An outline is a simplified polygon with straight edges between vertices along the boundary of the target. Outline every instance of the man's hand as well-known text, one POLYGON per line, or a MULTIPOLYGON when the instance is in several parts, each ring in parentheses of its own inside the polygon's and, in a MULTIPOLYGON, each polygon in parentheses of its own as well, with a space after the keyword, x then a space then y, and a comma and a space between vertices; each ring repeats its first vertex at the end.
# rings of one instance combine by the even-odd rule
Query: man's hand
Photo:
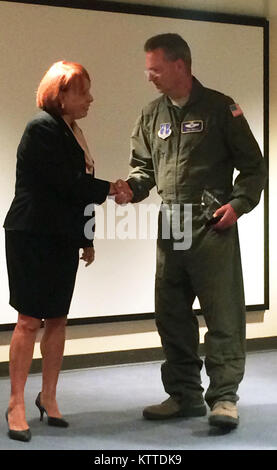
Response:
POLYGON ((133 198, 133 192, 127 182, 120 179, 115 182, 114 184, 116 192, 114 195, 115 197, 115 202, 118 204, 126 204, 130 202, 133 198))
POLYGON ((83 247, 83 252, 81 257, 79 258, 86 262, 85 267, 89 266, 94 260, 95 258, 95 251, 93 247, 85 247, 84 249, 83 247))
POLYGON ((235 211, 229 202, 228 204, 224 205, 218 209, 216 211, 213 215, 215 217, 219 216, 222 218, 216 224, 212 225, 213 229, 220 231, 228 228, 235 224, 238 218, 235 211))

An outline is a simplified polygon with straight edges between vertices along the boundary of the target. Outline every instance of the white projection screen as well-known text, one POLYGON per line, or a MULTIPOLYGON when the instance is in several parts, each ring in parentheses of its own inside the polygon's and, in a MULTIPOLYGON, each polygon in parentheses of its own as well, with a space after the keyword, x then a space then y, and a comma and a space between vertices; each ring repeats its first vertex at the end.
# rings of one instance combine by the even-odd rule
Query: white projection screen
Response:
MULTIPOLYGON (((35 91, 42 76, 51 64, 62 59, 79 62, 84 65, 91 75, 94 103, 87 118, 79 122, 95 159, 96 177, 114 181, 128 176, 131 131, 142 107, 158 96, 152 84, 144 77, 144 42, 151 36, 165 32, 176 32, 183 36, 191 47, 193 62, 193 73, 203 85, 224 92, 240 104, 265 157, 267 158, 268 138, 267 114, 268 100, 267 48, 268 26, 264 18, 230 17, 177 10, 100 2, 10 2, 0 1, 0 50, 1 64, 0 83, 1 97, 0 116, 1 168, 0 181, 2 225, 14 194, 17 146, 27 122, 37 111, 35 104, 35 91), (97 9, 88 6, 97 3, 97 9)), ((142 204, 116 206, 111 199, 97 209, 96 260, 88 269, 81 260, 69 316, 69 324, 145 318, 150 318, 154 310, 154 287, 156 244, 156 215, 161 201, 154 187, 149 198, 142 204), (144 208, 150 208, 147 231, 139 234, 144 208)), ((259 205, 249 214, 239 219, 239 226, 247 310, 264 310, 268 305, 267 214, 267 190, 259 205)), ((0 322, 3 330, 17 321, 17 314, 9 304, 9 295, 5 256, 4 233, 2 228, 0 245, 1 269, 0 322)))

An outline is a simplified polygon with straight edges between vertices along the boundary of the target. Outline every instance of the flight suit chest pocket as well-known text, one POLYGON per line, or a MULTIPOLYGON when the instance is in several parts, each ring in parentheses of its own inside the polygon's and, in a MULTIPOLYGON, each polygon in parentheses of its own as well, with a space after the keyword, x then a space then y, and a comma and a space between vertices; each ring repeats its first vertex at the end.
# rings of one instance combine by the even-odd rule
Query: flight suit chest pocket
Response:
POLYGON ((176 141, 177 133, 175 128, 173 128, 172 124, 164 122, 157 127, 153 133, 152 146, 153 165, 154 165, 155 174, 158 190, 164 190, 174 179, 172 173, 172 163, 176 156, 176 147, 177 143, 176 141))
POLYGON ((203 143, 205 142, 208 134, 208 130, 209 126, 208 125, 207 120, 199 119, 193 120, 186 120, 181 122, 180 133, 180 143, 181 153, 185 148, 187 152, 191 152, 199 147, 203 143))

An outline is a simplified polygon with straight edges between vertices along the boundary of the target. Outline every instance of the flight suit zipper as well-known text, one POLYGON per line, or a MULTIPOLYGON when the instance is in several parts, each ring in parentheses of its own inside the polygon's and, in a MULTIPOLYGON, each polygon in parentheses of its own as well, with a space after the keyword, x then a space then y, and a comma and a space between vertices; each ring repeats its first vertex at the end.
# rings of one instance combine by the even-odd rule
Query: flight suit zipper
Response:
MULTIPOLYGON (((177 117, 176 124, 178 138, 177 141, 176 161, 175 176, 175 186, 176 202, 180 202, 179 196, 178 185, 177 178, 178 180, 178 169, 180 153, 181 135, 182 134, 181 129, 181 125, 184 120, 185 116, 187 112, 187 106, 183 107, 185 108, 177 109, 176 112, 177 117)), ((174 111, 176 110, 173 107, 174 111)))

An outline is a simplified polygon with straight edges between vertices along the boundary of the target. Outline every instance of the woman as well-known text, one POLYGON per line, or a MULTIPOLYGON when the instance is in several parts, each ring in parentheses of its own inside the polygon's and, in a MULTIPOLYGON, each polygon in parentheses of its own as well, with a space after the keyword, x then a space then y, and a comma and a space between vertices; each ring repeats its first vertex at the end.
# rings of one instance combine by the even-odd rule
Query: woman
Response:
POLYGON ((24 389, 32 359, 36 335, 44 318, 44 333, 40 344, 43 362, 42 377, 42 389, 36 400, 42 419, 45 411, 48 417, 48 425, 65 427, 69 424, 62 418, 56 399, 56 387, 63 357, 66 322, 72 296, 79 259, 79 248, 83 248, 82 258, 88 266, 94 259, 93 243, 84 237, 84 207, 93 202, 100 204, 104 202, 108 194, 115 194, 115 184, 94 178, 94 164, 82 133, 75 121, 86 116, 93 99, 90 93, 90 78, 86 70, 79 64, 64 61, 56 63, 47 71, 40 84, 37 93, 37 106, 43 110, 28 123, 18 147, 15 196, 5 220, 6 252, 10 292, 10 303, 18 312, 18 321, 13 334, 10 349, 10 363, 11 397, 6 415, 11 439, 26 441, 31 440, 31 433, 25 417, 24 389))

